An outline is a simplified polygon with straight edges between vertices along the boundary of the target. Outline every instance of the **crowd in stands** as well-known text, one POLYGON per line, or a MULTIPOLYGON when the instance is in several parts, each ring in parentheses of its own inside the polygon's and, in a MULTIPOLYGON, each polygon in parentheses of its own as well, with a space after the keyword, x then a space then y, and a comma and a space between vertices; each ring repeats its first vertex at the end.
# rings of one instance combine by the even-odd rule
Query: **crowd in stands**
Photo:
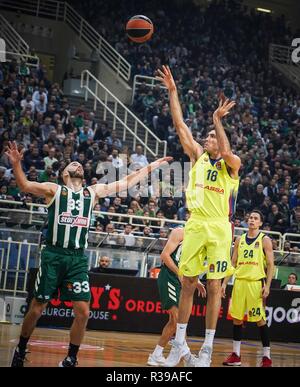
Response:
MULTIPOLYGON (((170 66, 176 80, 182 104, 184 118, 195 139, 201 143, 207 130, 212 126, 212 115, 218 103, 217 96, 220 90, 237 103, 233 113, 226 120, 226 129, 233 149, 242 159, 241 179, 235 223, 239 227, 246 227, 250 209, 259 208, 265 216, 264 229, 281 232, 300 233, 300 95, 284 83, 279 74, 268 65, 268 48, 270 43, 290 44, 293 35, 286 26, 283 16, 275 21, 268 15, 257 14, 239 6, 237 2, 213 2, 205 9, 196 8, 192 3, 171 7, 168 1, 154 0, 150 2, 124 1, 112 12, 113 2, 90 0, 85 8, 80 8, 80 2, 73 2, 80 12, 133 66, 133 74, 153 76, 158 68, 164 63, 170 66), (129 42, 125 35, 123 21, 138 13, 147 14, 155 23, 155 32, 151 41, 140 45, 129 42)), ((84 105, 71 108, 67 98, 63 93, 61 85, 49 81, 43 64, 37 69, 13 62, 9 64, 0 64, 0 199, 23 201, 42 201, 18 190, 5 151, 8 140, 16 140, 19 150, 24 150, 23 168, 29 180, 43 182, 47 181, 61 183, 60 174, 67 164, 75 159, 84 165, 86 185, 95 184, 107 174, 102 163, 108 162, 118 169, 124 167, 126 154, 132 164, 142 166, 149 164, 140 145, 134 150, 129 150, 105 122, 96 122, 94 113, 87 111, 84 105)), ((125 198, 105 198, 97 204, 95 210, 123 214, 179 220, 189 219, 184 198, 173 197, 172 177, 169 183, 162 183, 161 191, 169 192, 170 198, 160 198, 149 185, 147 198, 137 195, 125 198)), ((167 93, 158 86, 151 90, 142 84, 136 95, 133 109, 160 138, 168 142, 168 153, 181 162, 187 161, 172 123, 167 93)), ((132 233, 160 237, 168 235, 168 228, 172 227, 171 220, 163 230, 157 222, 149 220, 134 220, 135 226, 130 225, 127 218, 120 219, 124 225, 118 244, 123 237, 124 245, 130 246, 132 233)), ((115 233, 112 217, 95 215, 92 226, 97 231, 115 233)))

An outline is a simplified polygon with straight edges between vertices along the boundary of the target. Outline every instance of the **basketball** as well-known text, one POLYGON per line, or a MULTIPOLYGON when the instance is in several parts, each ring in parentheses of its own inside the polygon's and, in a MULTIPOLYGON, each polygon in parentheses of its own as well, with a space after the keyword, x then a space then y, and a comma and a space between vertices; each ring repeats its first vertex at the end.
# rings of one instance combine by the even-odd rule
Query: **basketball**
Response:
POLYGON ((126 31, 128 36, 131 41, 138 43, 143 43, 149 40, 151 37, 153 33, 154 29, 152 21, 147 17, 142 15, 137 15, 130 18, 126 25, 126 31))

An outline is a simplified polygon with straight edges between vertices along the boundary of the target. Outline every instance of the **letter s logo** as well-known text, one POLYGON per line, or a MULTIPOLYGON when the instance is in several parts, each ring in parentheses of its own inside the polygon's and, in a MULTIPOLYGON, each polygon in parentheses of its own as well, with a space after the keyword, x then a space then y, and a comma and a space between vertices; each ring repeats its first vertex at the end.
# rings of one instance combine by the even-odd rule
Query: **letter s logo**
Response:
POLYGON ((298 63, 300 62, 300 38, 295 38, 292 42, 292 47, 298 47, 294 50, 293 50, 291 58, 293 62, 297 64, 298 63))

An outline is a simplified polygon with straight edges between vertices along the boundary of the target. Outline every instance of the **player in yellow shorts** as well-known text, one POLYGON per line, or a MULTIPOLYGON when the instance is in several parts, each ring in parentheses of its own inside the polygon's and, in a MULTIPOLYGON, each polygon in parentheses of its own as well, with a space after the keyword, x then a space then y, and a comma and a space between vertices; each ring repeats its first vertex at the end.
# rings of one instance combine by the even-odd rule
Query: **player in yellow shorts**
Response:
POLYGON ((165 363, 166 366, 177 366, 184 352, 183 347, 187 325, 191 313, 194 291, 196 287, 199 274, 207 269, 207 305, 205 341, 199 353, 199 358, 196 365, 202 367, 210 367, 213 343, 221 302, 221 280, 234 272, 230 258, 230 250, 232 242, 232 227, 230 222, 235 210, 235 205, 239 184, 239 171, 241 164, 240 158, 233 153, 221 121, 223 117, 227 115, 235 104, 221 97, 218 109, 213 114, 214 129, 209 131, 205 140, 203 147, 195 141, 188 127, 184 122, 175 82, 168 67, 164 66, 162 70, 158 70, 158 78, 167 88, 169 93, 171 112, 174 124, 185 153, 189 156, 192 166, 189 177, 189 182, 186 192, 187 205, 191 216, 185 227, 183 246, 179 266, 179 274, 183 276, 178 319, 175 339, 170 353, 165 363))
MULTIPOLYGON (((242 326, 246 311, 248 322, 256 322, 260 330, 261 339, 263 347, 263 356, 261 364, 262 367, 271 367, 272 363, 270 355, 270 343, 267 323, 266 325, 265 303, 270 291, 270 286, 274 269, 274 257, 271 239, 258 229, 263 225, 263 216, 260 211, 253 210, 248 221, 249 231, 235 241, 232 263, 236 268, 234 285, 232 293, 231 306, 229 312, 233 319, 233 351, 223 363, 223 365, 236 366, 241 365, 240 346, 241 346, 242 326)), ((223 281, 222 288, 222 294, 225 298, 226 287, 230 277, 228 277, 223 281)))

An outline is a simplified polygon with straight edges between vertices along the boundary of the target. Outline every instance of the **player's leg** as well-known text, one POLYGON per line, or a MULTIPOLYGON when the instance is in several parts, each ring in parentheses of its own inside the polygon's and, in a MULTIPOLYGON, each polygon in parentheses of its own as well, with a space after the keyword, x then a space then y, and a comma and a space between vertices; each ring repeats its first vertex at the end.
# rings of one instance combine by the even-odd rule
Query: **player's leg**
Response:
POLYGON ((178 315, 178 321, 176 329, 175 339, 172 344, 172 348, 165 362, 165 366, 172 367, 177 365, 181 359, 183 357, 189 352, 189 348, 185 345, 186 339, 186 331, 192 308, 193 302, 193 297, 196 287, 199 275, 203 270, 202 261, 206 255, 205 246, 206 237, 202 230, 202 223, 192 218, 191 217, 185 228, 182 252, 179 264, 179 271, 182 276, 183 274, 182 287, 180 295, 178 315))
POLYGON ((241 356, 240 352, 242 335, 242 330, 243 320, 240 320, 233 318, 233 350, 232 352, 226 359, 223 363, 223 365, 230 366, 240 366, 241 364, 241 356))
POLYGON ((165 347, 176 332, 176 326, 178 318, 178 306, 173 306, 168 310, 169 314, 169 319, 167 323, 164 327, 162 333, 156 346, 153 352, 149 356, 147 364, 151 366, 159 366, 165 364, 165 359, 163 355, 163 351, 165 347))
POLYGON ((58 364, 61 367, 75 367, 77 364, 77 355, 84 336, 85 331, 89 316, 89 302, 91 297, 89 284, 87 258, 76 251, 76 255, 72 253, 67 272, 64 277, 61 289, 61 301, 73 301, 73 308, 75 317, 70 331, 70 340, 68 353, 64 360, 58 364))
POLYGON ((248 320, 256 323, 259 328, 261 340, 263 348, 263 355, 261 363, 261 367, 272 367, 272 362, 270 352, 270 348, 269 329, 266 322, 266 317, 264 301, 262 295, 263 281, 251 281, 248 285, 247 298, 248 320))
POLYGON ((207 303, 206 307, 205 328, 205 339, 203 344, 199 352, 199 360, 196 366, 203 367, 209 367, 211 362, 211 356, 213 347, 213 343, 216 330, 216 327, 220 310, 221 302, 221 280, 217 279, 207 279, 207 303))
POLYGON ((272 367, 271 353, 270 348, 269 329, 267 324, 265 320, 261 319, 258 323, 257 321, 257 326, 259 327, 261 340, 263 348, 263 357, 261 363, 261 367, 272 367))
POLYGON ((193 297, 196 287, 198 279, 198 276, 194 277, 183 277, 182 283, 182 287, 180 295, 178 314, 178 321, 176 325, 176 330, 175 339, 172 344, 172 348, 168 356, 164 365, 168 367, 172 367, 178 364, 182 357, 185 357, 190 351, 186 344, 186 331, 192 308, 193 301, 193 297))
POLYGON ((58 286, 58 280, 56 260, 58 257, 46 248, 44 248, 41 255, 41 262, 35 283, 34 293, 34 297, 30 305, 29 310, 24 319, 22 326, 19 343, 14 352, 11 367, 23 367, 26 351, 27 344, 39 318, 46 307, 48 302, 56 291, 58 286))
POLYGON ((223 365, 234 366, 241 366, 241 356, 240 351, 242 335, 242 330, 243 320, 245 315, 246 309, 246 294, 247 290, 245 286, 245 281, 236 279, 234 283, 231 299, 231 305, 230 303, 229 313, 233 320, 233 352, 227 357, 223 363, 223 365))
POLYGON ((75 315, 70 331, 70 340, 67 357, 60 363, 60 367, 75 367, 77 364, 77 355, 84 336, 89 316, 89 302, 85 301, 74 301, 73 304, 74 315, 75 315))
POLYGON ((42 314, 48 303, 41 303, 34 299, 33 299, 30 305, 29 311, 27 313, 25 317, 22 325, 21 332, 18 345, 15 349, 11 365, 13 367, 23 367, 26 353, 27 344, 30 338, 38 320, 42 314))
POLYGON ((208 240, 207 245, 207 297, 206 320, 205 340, 199 352, 199 356, 198 367, 209 367, 210 365, 214 338, 221 305, 221 280, 224 278, 233 274, 234 270, 231 264, 230 253, 232 238, 232 233, 231 224, 227 222, 216 221, 212 220, 212 221, 204 223, 205 231, 208 240))
POLYGON ((174 306, 169 310, 169 319, 167 323, 164 327, 160 338, 158 343, 161 347, 165 347, 171 338, 172 338, 176 331, 176 326, 178 319, 178 307, 174 306))

